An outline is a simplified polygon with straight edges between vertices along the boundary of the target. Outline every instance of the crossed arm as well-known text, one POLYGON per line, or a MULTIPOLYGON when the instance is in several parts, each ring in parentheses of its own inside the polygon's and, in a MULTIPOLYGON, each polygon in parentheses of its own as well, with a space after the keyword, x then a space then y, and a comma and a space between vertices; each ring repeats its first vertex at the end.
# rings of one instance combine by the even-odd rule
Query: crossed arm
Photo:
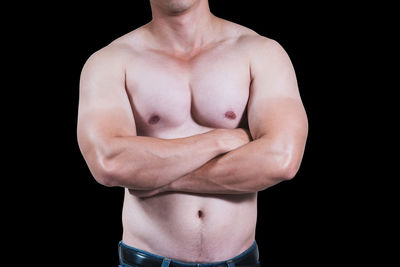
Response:
MULTIPOLYGON (((166 191, 176 191, 198 193, 235 194, 254 192, 263 190, 284 180, 290 179, 294 177, 299 167, 304 148, 303 138, 306 138, 301 128, 302 123, 292 122, 288 125, 279 120, 292 120, 288 117, 297 117, 295 113, 301 110, 301 104, 295 100, 291 99, 278 100, 266 109, 272 109, 276 112, 280 109, 286 109, 281 112, 282 117, 276 121, 282 125, 280 130, 275 133, 269 132, 261 132, 258 128, 250 126, 254 140, 244 145, 221 156, 216 157, 208 162, 206 164, 163 187, 141 194, 144 196, 149 196, 166 191)), ((254 124, 254 119, 250 121, 254 124)), ((268 111, 272 114, 272 110, 268 111)))
POLYGON ((135 123, 124 87, 124 70, 121 61, 124 56, 111 48, 107 48, 89 59, 82 73, 80 95, 78 130, 78 140, 83 155, 93 175, 100 183, 110 186, 121 186, 132 189, 139 196, 150 196, 167 191, 176 191, 198 193, 236 194, 260 191, 284 180, 292 178, 298 170, 303 153, 307 134, 307 121, 304 109, 298 92, 295 74, 289 59, 281 47, 274 42, 269 41, 258 51, 261 55, 254 56, 251 66, 252 82, 250 88, 250 97, 248 105, 248 118, 250 134, 242 129, 216 129, 205 133, 184 138, 164 139, 140 136, 136 136, 135 123))

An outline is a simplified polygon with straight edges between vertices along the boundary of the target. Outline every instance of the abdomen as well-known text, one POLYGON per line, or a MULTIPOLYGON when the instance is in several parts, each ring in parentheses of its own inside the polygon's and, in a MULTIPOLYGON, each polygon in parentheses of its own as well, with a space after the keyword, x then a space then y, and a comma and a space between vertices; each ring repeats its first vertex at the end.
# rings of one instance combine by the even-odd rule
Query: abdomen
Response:
POLYGON ((256 193, 241 195, 217 195, 172 193, 162 194, 151 198, 143 199, 132 196, 126 189, 123 213, 123 226, 124 230, 123 241, 129 245, 163 256, 184 261, 189 261, 205 262, 225 260, 234 257, 249 247, 254 242, 257 211, 256 193))

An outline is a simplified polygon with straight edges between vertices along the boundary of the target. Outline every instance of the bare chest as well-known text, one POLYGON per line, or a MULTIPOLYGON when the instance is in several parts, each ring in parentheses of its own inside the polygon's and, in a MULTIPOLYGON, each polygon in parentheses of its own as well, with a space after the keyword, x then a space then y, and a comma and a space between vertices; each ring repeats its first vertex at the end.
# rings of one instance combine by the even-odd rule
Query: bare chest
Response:
POLYGON ((160 132, 186 127, 194 127, 199 126, 213 128, 237 128, 244 117, 249 95, 250 77, 248 60, 236 51, 224 51, 224 49, 214 49, 197 56, 189 61, 184 61, 156 53, 146 53, 127 66, 126 74, 126 86, 134 114, 138 135, 156 136, 160 132))

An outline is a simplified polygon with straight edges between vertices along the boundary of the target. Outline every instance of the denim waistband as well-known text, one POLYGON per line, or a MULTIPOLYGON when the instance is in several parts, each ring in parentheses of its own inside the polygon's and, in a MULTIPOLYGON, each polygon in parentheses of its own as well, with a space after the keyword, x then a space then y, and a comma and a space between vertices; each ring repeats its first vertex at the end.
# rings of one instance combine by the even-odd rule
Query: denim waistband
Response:
POLYGON ((141 256, 139 257, 150 259, 160 263, 158 266, 197 267, 227 266, 241 266, 241 262, 246 265, 255 264, 259 261, 259 256, 258 247, 256 241, 247 249, 243 252, 236 256, 228 260, 223 261, 203 263, 201 262, 186 262, 173 259, 154 254, 150 252, 139 249, 128 245, 120 241, 119 244, 119 256, 121 264, 129 264, 129 262, 124 262, 121 253, 122 249, 124 253, 133 254, 137 254, 141 256), (244 261, 251 260, 246 258, 251 258, 253 262, 249 263, 244 261))

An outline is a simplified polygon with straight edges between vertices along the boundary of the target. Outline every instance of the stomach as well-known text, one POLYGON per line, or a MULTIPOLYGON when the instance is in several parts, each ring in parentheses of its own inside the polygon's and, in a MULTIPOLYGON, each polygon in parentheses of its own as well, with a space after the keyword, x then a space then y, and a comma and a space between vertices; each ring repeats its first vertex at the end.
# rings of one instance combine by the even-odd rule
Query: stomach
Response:
POLYGON ((148 198, 139 198, 131 194, 128 189, 125 189, 125 197, 123 211, 123 242, 130 246, 162 256, 187 262, 209 262, 227 260, 239 254, 251 246, 254 241, 257 215, 257 193, 233 195, 190 194, 186 193, 167 192, 148 198))

